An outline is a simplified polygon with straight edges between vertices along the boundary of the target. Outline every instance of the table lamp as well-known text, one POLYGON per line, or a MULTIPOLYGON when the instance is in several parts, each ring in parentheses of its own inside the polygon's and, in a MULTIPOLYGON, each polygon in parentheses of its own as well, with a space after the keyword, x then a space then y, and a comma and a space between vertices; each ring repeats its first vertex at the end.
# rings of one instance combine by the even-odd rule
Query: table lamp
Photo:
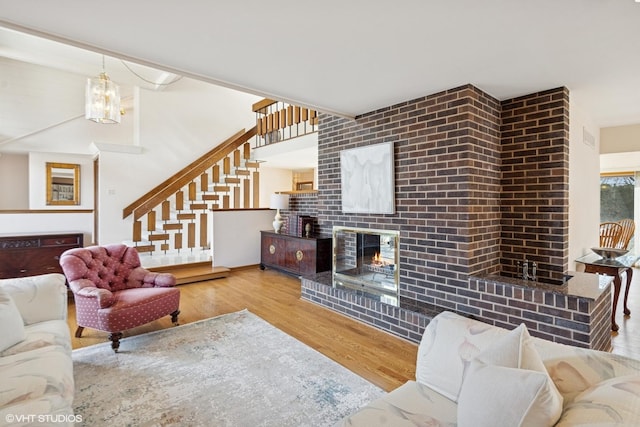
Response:
POLYGON ((270 209, 276 209, 277 211, 273 223, 274 231, 279 234, 284 222, 280 214, 280 209, 289 209, 289 194, 271 194, 270 203, 270 209))

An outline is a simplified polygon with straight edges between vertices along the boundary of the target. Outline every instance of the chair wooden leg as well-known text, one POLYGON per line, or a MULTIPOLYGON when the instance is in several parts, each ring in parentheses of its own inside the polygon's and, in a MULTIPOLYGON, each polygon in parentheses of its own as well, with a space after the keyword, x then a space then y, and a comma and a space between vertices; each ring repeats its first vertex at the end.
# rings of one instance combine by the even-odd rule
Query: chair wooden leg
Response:
POLYGON ((120 343, 119 341, 123 334, 120 332, 114 332, 109 335, 109 339, 112 341, 111 346, 113 350, 117 353, 119 348, 120 343))
POLYGON ((77 338, 81 338, 84 328, 85 327, 79 326, 78 326, 75 333, 75 337, 77 338))
POLYGON ((180 310, 177 310, 171 313, 171 319, 173 323, 175 326, 179 326, 178 317, 179 313, 180 315, 180 310))

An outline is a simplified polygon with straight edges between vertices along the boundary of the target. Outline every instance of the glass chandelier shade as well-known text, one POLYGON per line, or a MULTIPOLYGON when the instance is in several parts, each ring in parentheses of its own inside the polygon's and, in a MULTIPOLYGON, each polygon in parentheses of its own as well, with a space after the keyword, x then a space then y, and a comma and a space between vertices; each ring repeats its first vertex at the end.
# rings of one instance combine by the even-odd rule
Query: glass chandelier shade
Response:
POLYGON ((85 106, 85 118, 98 123, 109 124, 120 123, 121 119, 120 106, 120 95, 118 85, 111 81, 104 70, 98 77, 87 79, 85 106))

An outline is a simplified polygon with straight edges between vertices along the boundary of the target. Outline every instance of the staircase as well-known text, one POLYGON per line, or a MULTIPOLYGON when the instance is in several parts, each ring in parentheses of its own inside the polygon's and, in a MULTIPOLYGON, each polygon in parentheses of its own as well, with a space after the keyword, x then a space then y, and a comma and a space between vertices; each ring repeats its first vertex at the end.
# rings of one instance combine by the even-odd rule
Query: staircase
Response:
MULTIPOLYGON (((123 220, 133 215, 132 240, 125 243, 136 248, 144 261, 145 253, 151 256, 171 254, 179 255, 209 250, 209 212, 218 209, 252 209, 259 208, 260 162, 251 159, 251 139, 255 137, 255 146, 261 146, 317 131, 318 116, 316 111, 289 105, 281 102, 265 99, 251 106, 256 114, 256 126, 246 131, 241 130, 139 198, 123 209, 123 220)), ((210 258, 208 260, 147 267, 154 271, 170 271, 175 275, 179 284, 225 277, 229 274, 229 269, 222 267, 213 267, 210 258)))
POLYGON ((126 242, 142 253, 180 253, 184 251, 205 250, 209 247, 208 234, 208 217, 211 210, 237 208, 257 208, 259 203, 259 162, 250 161, 250 145, 248 141, 256 135, 256 127, 247 131, 241 130, 180 171, 169 178, 123 209, 123 219, 133 215, 132 242, 126 242))

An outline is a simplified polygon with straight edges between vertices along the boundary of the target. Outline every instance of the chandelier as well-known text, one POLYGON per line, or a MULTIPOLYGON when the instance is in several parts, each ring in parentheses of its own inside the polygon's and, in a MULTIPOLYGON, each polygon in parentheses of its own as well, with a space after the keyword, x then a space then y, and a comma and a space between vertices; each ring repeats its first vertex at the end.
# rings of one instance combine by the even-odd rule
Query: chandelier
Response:
POLYGON ((104 54, 102 58, 103 64, 102 71, 98 77, 88 78, 87 81, 85 99, 85 118, 98 123, 109 124, 120 123, 121 119, 119 86, 110 80, 105 70, 104 61, 104 54))

